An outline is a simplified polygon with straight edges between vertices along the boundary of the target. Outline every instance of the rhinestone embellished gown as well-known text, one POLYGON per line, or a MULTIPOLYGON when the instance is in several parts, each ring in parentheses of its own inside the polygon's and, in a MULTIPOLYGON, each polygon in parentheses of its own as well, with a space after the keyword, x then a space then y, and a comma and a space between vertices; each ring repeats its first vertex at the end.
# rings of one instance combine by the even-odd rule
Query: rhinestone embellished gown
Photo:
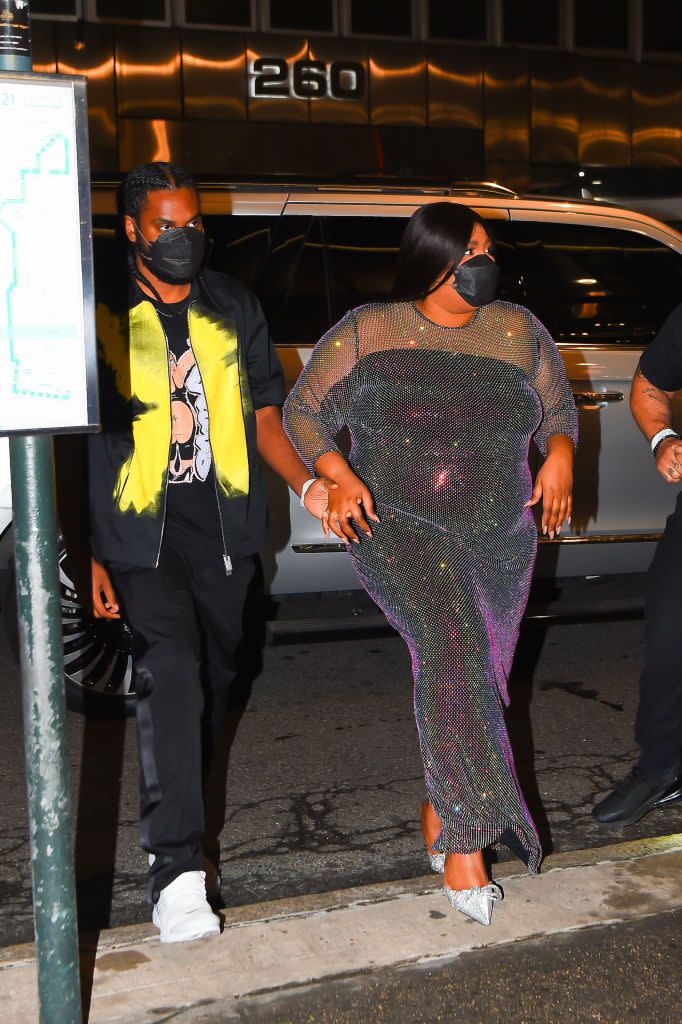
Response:
POLYGON ((559 352, 544 326, 525 308, 498 300, 480 308, 470 322, 461 328, 435 325, 410 302, 372 304, 350 312, 320 340, 287 401, 284 421, 291 440, 311 470, 324 452, 337 451, 337 435, 347 426, 352 442, 349 463, 371 490, 381 522, 348 549, 360 582, 409 645, 414 673, 414 708, 429 798, 443 825, 435 850, 466 854, 501 842, 522 858, 531 872, 538 869, 542 849, 519 785, 504 719, 508 676, 527 599, 537 544, 537 529, 530 509, 523 508, 533 492, 527 454, 532 437, 544 455, 551 434, 578 435, 576 410, 559 352))

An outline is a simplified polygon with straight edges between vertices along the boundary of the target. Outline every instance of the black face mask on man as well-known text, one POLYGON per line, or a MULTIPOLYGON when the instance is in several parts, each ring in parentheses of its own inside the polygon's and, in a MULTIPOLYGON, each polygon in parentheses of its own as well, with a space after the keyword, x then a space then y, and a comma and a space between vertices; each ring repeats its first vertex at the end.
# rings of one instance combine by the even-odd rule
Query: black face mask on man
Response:
POLYGON ((156 240, 148 242, 135 224, 136 231, 140 239, 147 243, 146 249, 138 243, 137 249, 142 259, 149 267, 156 277, 165 282, 172 284, 189 282, 195 279, 200 271, 205 257, 206 239, 203 231, 193 227, 177 227, 160 233, 156 240))
POLYGON ((470 306, 478 308, 494 300, 499 286, 500 272, 497 263, 487 255, 482 253, 472 257, 459 265, 454 272, 453 288, 470 306))

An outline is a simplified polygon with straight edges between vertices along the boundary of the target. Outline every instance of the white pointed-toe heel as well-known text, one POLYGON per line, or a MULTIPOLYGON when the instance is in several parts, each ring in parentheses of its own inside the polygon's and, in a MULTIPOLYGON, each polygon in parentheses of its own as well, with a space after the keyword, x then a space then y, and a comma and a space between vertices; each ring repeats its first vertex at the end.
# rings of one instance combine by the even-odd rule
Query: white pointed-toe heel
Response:
POLYGON ((445 865, 445 854, 441 852, 435 851, 429 846, 424 830, 424 818, 425 808, 429 805, 429 801, 424 801, 421 808, 422 830, 427 854, 432 871, 436 873, 443 873, 445 865))
POLYGON ((445 854, 427 849, 427 853, 432 871, 436 873, 443 873, 445 864, 445 854))
POLYGON ((477 886, 462 890, 452 889, 447 886, 443 888, 452 907, 461 913, 483 925, 490 925, 492 916, 493 903, 503 899, 503 892, 495 882, 491 882, 481 888, 477 886))

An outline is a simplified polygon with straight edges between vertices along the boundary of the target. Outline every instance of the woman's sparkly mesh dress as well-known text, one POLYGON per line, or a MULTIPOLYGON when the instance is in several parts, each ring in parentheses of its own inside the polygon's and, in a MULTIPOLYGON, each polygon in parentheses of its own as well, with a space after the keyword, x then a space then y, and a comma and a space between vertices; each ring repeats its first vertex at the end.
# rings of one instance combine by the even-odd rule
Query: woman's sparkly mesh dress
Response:
POLYGON ((506 684, 529 591, 537 540, 536 524, 525 504, 533 490, 527 455, 531 437, 544 453, 550 434, 577 435, 576 409, 560 356, 546 329, 526 308, 497 301, 482 307, 465 327, 449 328, 432 323, 411 302, 372 304, 349 313, 320 340, 287 401, 284 422, 294 444, 311 470, 323 453, 337 449, 336 437, 345 425, 353 438, 349 463, 372 491, 381 524, 372 524, 373 540, 361 533, 361 544, 348 546, 361 583, 409 645, 414 671, 414 707, 429 797, 444 826, 434 849, 465 854, 502 841, 536 871, 541 857, 538 836, 518 784, 503 714, 508 698, 506 684))

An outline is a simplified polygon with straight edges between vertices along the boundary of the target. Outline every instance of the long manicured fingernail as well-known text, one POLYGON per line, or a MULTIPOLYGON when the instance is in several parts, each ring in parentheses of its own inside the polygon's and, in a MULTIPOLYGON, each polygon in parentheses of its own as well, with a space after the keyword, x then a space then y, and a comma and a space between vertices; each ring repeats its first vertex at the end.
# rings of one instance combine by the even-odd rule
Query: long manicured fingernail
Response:
POLYGON ((545 526, 543 526, 543 534, 547 534, 547 527, 545 526))

